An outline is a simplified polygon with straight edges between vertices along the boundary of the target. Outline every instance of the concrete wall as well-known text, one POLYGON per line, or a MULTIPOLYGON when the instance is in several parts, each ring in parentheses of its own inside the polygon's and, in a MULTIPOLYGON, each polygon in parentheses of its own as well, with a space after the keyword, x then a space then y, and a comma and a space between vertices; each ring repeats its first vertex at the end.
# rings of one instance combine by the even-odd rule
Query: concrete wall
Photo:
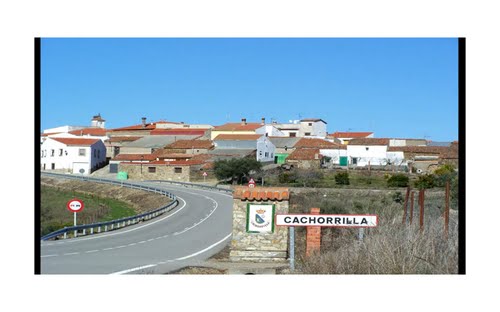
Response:
POLYGON ((383 145, 384 146, 375 146, 353 145, 347 145, 347 153, 350 158, 350 164, 352 164, 352 158, 358 158, 357 165, 361 167, 366 166, 370 163, 370 165, 384 165, 387 159, 387 146, 383 145))

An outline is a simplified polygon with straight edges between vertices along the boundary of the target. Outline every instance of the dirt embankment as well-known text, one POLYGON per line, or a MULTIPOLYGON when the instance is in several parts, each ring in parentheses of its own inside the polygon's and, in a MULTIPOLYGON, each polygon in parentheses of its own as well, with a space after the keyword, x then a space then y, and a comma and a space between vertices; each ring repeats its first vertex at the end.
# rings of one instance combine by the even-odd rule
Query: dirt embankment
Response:
POLYGON ((61 189, 73 191, 88 194, 92 194, 101 197, 112 198, 126 202, 132 205, 135 210, 140 213, 155 209, 167 204, 171 201, 169 198, 155 193, 107 184, 81 181, 76 180, 60 179, 41 177, 41 184, 61 189))

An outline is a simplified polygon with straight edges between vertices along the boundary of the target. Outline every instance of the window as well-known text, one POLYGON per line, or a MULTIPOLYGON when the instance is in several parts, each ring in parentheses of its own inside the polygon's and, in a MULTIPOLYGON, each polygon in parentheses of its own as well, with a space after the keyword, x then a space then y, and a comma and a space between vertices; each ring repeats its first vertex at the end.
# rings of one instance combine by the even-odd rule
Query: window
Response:
POLYGON ((100 158, 100 150, 97 150, 97 157, 100 158))
POLYGON ((97 151, 98 150, 94 149, 94 158, 97 157, 97 151))
POLYGON ((175 167, 174 170, 175 173, 182 173, 182 167, 175 167))
POLYGON ((305 136, 309 136, 312 134, 309 132, 305 132, 305 136))
POLYGON ((79 149, 79 156, 86 156, 86 150, 84 149, 79 149))
POLYGON ((53 149, 51 149, 51 157, 55 156, 54 155, 55 150, 53 149))
POLYGON ((156 173, 156 167, 148 167, 148 172, 151 173, 156 173))
POLYGON ((296 137, 296 132, 290 132, 289 135, 289 137, 296 137))
POLYGON ((369 149, 369 147, 366 147, 366 151, 370 150, 369 149))
POLYGON ((265 152, 265 156, 266 158, 270 155, 269 154, 268 152, 265 152))
POLYGON ((352 164, 355 165, 357 164, 358 158, 352 158, 352 164))
POLYGON ((308 123, 308 126, 312 126, 312 123, 308 123))
POLYGON ((59 149, 59 156, 62 156, 63 154, 63 149, 59 149))

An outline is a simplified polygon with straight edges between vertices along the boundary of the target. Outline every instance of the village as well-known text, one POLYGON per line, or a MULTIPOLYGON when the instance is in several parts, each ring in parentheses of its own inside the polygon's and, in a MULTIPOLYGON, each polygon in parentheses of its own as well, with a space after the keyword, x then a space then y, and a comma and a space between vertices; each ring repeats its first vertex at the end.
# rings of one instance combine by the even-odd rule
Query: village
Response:
POLYGON ((458 168, 458 142, 435 142, 419 138, 377 138, 373 132, 327 132, 327 122, 320 118, 308 118, 281 123, 273 119, 268 123, 264 117, 258 122, 251 122, 244 118, 239 121, 216 126, 205 124, 188 124, 183 122, 161 121, 149 122, 144 116, 138 124, 107 130, 103 117, 98 113, 91 120, 89 126, 63 126, 44 130, 41 134, 41 170, 84 175, 89 175, 100 169, 121 179, 142 180, 170 180, 182 182, 205 181, 215 181, 213 170, 215 161, 237 158, 251 158, 261 162, 264 168, 273 168, 318 170, 331 168, 346 169, 366 169, 409 172, 420 174, 432 173, 443 164, 450 164, 458 168))

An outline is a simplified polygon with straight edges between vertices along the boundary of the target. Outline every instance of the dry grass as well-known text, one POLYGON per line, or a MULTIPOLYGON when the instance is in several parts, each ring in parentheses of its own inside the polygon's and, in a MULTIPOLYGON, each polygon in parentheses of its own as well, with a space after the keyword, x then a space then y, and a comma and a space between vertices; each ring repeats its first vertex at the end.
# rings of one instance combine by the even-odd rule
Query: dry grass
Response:
POLYGON ((341 235, 335 242, 339 248, 333 248, 318 255, 314 255, 306 259, 302 258, 300 272, 306 274, 458 274, 458 236, 456 223, 450 223, 450 227, 448 239, 444 239, 443 222, 441 217, 426 225, 425 229, 421 234, 417 224, 403 226, 396 221, 384 224, 375 229, 371 229, 362 242, 357 240, 354 235, 341 235))

